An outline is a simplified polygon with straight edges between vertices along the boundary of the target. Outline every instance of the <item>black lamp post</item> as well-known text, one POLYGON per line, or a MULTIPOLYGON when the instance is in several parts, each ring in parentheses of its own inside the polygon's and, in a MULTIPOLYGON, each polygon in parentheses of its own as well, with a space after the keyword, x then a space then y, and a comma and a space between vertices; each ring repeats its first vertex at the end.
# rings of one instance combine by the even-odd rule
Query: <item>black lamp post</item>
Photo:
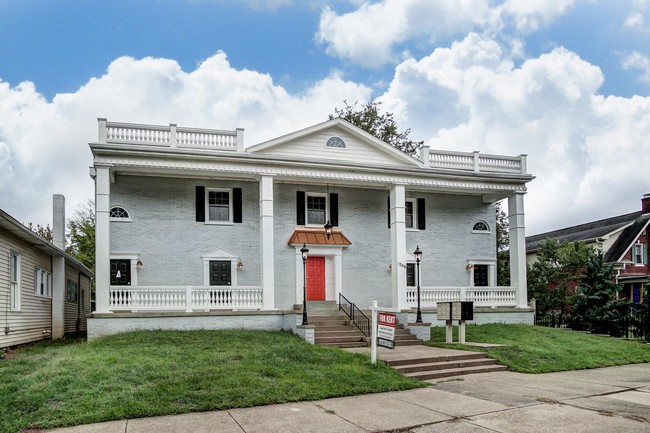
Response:
POLYGON ((333 225, 331 224, 329 220, 328 219, 326 223, 324 226, 325 231, 327 240, 329 240, 331 236, 332 232, 333 225))
POLYGON ((303 265, 304 284, 303 285, 303 308, 302 325, 308 325, 307 309, 306 298, 306 261, 308 257, 309 250, 306 246, 304 243, 300 251, 302 255, 303 265))
POLYGON ((413 254, 414 254, 416 260, 416 264, 417 292, 417 308, 416 323, 423 323, 421 311, 420 296, 420 263, 422 256, 422 252, 419 248, 419 246, 417 246, 413 254))

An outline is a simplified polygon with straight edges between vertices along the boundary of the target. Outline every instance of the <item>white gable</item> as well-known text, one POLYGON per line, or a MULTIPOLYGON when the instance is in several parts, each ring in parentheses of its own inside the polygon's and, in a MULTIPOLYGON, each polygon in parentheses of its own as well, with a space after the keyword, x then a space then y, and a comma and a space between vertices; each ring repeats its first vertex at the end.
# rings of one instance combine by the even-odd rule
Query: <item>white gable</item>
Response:
POLYGON ((253 153, 303 158, 307 161, 316 160, 338 160, 344 162, 353 162, 358 164, 401 165, 419 165, 419 161, 405 154, 339 118, 330 121, 252 147, 247 149, 253 153), (345 144, 345 148, 335 147, 328 147, 326 144, 331 137, 339 137, 345 144))
POLYGON ((207 259, 235 260, 239 257, 235 255, 226 250, 220 248, 218 249, 213 251, 202 256, 202 259, 206 260, 207 259))

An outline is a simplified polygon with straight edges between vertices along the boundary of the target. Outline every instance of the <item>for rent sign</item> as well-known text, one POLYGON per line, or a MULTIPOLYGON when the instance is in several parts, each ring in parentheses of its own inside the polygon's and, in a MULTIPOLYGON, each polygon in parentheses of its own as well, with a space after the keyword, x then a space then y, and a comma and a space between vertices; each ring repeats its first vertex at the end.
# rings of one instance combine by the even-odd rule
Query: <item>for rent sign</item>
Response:
POLYGON ((377 344, 380 346, 386 347, 394 350, 394 342, 395 330, 397 323, 397 319, 396 315, 388 313, 382 312, 378 312, 377 344))

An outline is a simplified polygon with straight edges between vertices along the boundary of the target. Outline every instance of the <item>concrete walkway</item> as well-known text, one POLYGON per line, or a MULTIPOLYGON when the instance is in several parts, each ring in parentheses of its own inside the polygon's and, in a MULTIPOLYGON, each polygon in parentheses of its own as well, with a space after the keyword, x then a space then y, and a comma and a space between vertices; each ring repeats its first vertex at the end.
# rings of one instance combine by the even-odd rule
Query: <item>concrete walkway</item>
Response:
POLYGON ((650 363, 624 366, 538 375, 503 372, 486 373, 458 378, 434 380, 429 388, 322 400, 171 416, 125 420, 53 430, 58 433, 139 433, 143 432, 172 433, 189 432, 193 433, 216 432, 235 433, 342 432, 407 432, 420 433, 443 432, 461 433, 466 432, 636 432, 650 432, 650 363))

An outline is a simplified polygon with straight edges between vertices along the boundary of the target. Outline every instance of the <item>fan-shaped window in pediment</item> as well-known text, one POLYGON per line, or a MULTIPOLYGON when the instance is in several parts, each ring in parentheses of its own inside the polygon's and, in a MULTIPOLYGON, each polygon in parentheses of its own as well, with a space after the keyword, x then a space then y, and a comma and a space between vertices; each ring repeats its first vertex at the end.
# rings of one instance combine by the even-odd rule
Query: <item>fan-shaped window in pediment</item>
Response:
POLYGON ((346 144, 343 139, 337 136, 332 136, 334 137, 329 138, 326 143, 326 147, 331 148, 344 149, 346 148, 346 144))

